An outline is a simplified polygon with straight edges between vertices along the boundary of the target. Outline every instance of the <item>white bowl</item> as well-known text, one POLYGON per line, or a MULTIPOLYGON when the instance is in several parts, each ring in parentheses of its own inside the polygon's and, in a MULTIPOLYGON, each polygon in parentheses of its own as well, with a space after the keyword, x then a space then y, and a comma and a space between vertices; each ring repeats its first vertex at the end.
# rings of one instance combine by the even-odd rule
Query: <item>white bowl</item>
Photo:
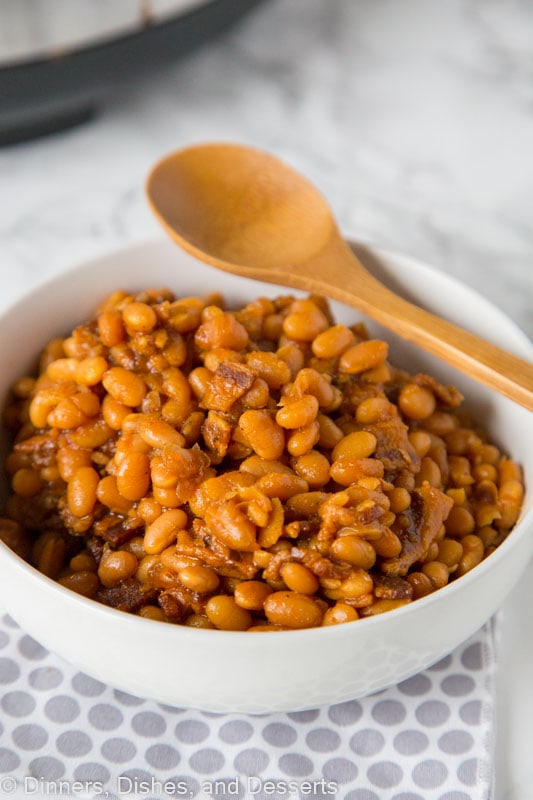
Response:
MULTIPOLYGON (((397 683, 440 659, 467 638, 497 610, 526 567, 533 550, 533 492, 529 491, 519 523, 503 544, 473 571, 433 594, 397 610, 344 625, 263 635, 193 629, 156 622, 114 610, 82 597, 49 580, 2 545, 0 549, 0 592, 2 603, 23 628, 45 646, 93 676, 120 689, 161 702, 216 712, 234 711, 257 713, 308 708, 355 698, 397 683)), ((0 317, 0 397, 3 401, 12 382, 32 366, 42 344, 88 318, 99 301, 112 290, 167 286, 182 294, 197 294, 218 288, 231 302, 286 293, 287 289, 224 274, 202 264, 164 240, 122 249, 49 280, 0 317)), ((508 318, 469 288, 411 259, 358 246, 360 257, 389 283, 415 301, 529 359, 533 353, 532 345, 508 318)), ((391 342, 391 360, 411 371, 423 370, 459 387, 495 442, 524 466, 526 485, 533 486, 532 414, 485 388, 370 322, 371 331, 391 342)), ((361 318, 356 311, 333 303, 337 320, 350 323, 361 318)))

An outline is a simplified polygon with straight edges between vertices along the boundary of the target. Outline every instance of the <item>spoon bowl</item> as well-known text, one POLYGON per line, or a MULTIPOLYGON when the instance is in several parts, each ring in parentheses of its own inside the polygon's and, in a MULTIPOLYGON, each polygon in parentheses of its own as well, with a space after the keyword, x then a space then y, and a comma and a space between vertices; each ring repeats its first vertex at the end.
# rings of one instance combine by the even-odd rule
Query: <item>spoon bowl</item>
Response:
POLYGON ((148 177, 146 189, 150 206, 167 233, 183 248, 199 259, 228 272, 328 296, 356 308, 396 333, 527 408, 533 411, 533 365, 526 361, 408 302, 377 281, 356 257, 342 238, 326 200, 304 177, 272 155, 247 146, 232 144, 200 144, 171 153, 156 164, 148 177))
POLYGON ((282 274, 288 265, 294 269, 322 250, 335 230, 334 220, 322 197, 312 185, 274 157, 256 150, 223 145, 207 145, 185 149, 156 165, 148 180, 148 195, 154 211, 171 235, 177 234, 182 245, 196 256, 228 271, 255 277, 257 270, 265 271, 265 280, 273 273, 282 274))

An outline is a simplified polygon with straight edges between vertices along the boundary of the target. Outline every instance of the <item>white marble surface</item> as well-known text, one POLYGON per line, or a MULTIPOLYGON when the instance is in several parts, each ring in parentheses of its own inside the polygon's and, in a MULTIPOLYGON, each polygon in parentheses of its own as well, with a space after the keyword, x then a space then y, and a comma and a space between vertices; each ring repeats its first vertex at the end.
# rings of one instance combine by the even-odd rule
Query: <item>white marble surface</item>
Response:
MULTIPOLYGON (((200 140, 229 139, 269 149, 306 173, 325 192, 345 232, 421 258, 471 284, 508 313, 531 336, 533 332, 533 5, 530 0, 297 0, 272 0, 244 20, 238 27, 159 75, 125 87, 94 122, 64 134, 0 151, 0 302, 3 306, 37 280, 64 269, 68 264, 158 232, 143 198, 143 182, 151 163, 168 150, 200 140)), ((532 605, 531 570, 509 602, 504 615, 500 685, 496 800, 526 800, 533 797, 529 723, 533 715, 533 646, 525 634, 524 607, 532 605)))

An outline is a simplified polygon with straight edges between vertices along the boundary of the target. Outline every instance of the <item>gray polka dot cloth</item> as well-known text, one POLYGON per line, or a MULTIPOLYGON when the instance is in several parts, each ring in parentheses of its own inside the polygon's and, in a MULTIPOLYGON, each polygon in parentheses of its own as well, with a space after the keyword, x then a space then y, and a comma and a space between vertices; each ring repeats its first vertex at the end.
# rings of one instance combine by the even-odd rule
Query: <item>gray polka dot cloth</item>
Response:
POLYGON ((68 665, 22 632, 8 615, 0 618, 0 798, 50 797, 165 800, 169 798, 259 798, 359 800, 489 800, 492 782, 491 757, 493 721, 494 633, 491 623, 438 664, 392 688, 366 698, 303 712, 249 717, 238 714, 213 714, 165 706, 112 689, 68 665))

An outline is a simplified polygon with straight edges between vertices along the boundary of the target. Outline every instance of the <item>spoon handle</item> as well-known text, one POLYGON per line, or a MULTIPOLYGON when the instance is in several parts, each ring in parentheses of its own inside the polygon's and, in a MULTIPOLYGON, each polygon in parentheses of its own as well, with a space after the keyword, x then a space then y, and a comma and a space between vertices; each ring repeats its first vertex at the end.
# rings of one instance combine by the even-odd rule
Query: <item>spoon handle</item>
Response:
POLYGON ((398 335, 440 358, 452 366, 528 409, 533 411, 533 364, 508 352, 464 329, 414 305, 391 291, 371 275, 352 253, 345 241, 333 241, 314 260, 305 264, 306 285, 301 288, 327 295, 364 313, 398 335))

